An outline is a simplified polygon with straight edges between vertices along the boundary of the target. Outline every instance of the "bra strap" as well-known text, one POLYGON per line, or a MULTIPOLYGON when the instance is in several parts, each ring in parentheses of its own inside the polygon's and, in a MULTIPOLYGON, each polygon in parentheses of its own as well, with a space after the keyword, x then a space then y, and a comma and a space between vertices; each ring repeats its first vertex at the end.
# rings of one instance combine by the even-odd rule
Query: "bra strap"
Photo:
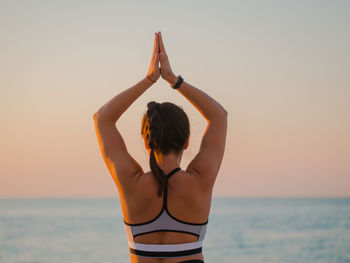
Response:
POLYGON ((173 169, 167 176, 168 179, 178 171, 182 169, 179 167, 177 167, 173 169))
MULTIPOLYGON (((167 186, 164 190, 163 197, 163 208, 165 208, 166 210, 167 206, 167 186)), ((167 180, 178 171, 182 169, 179 167, 177 167, 173 169, 167 176, 167 180)))

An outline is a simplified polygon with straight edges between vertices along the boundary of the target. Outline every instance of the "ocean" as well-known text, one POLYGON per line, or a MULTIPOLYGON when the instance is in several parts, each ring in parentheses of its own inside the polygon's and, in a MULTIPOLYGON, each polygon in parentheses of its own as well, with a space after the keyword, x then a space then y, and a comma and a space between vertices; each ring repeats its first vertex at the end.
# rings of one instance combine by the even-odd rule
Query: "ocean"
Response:
MULTIPOLYGON (((350 198, 213 198, 206 238, 203 244, 203 252, 206 263, 232 263, 291 262, 295 263, 324 262, 350 262, 350 198)), ((108 263, 129 262, 128 249, 119 200, 114 198, 52 199, 0 199, 0 263, 52 263, 61 262, 88 263, 93 262, 108 263)))

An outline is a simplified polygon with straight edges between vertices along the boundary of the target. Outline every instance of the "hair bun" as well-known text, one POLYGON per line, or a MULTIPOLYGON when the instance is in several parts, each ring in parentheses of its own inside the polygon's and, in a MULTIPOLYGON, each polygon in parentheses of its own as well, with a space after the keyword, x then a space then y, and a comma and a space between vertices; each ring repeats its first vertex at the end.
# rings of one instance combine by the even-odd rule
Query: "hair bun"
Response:
POLYGON ((149 102, 147 105, 148 109, 152 110, 156 109, 159 110, 160 104, 160 103, 153 101, 149 102))
POLYGON ((152 101, 148 103, 147 106, 148 109, 147 112, 149 119, 155 110, 159 111, 160 107, 160 103, 153 101, 152 101))

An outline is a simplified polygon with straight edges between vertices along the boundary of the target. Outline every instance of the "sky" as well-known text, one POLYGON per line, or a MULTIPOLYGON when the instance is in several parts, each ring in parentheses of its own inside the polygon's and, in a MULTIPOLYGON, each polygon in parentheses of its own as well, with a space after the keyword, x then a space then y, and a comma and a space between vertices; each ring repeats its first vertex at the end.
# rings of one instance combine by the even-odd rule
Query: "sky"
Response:
MULTIPOLYGON (((140 81, 147 73, 153 49, 154 32, 161 31, 168 56, 174 73, 183 77, 185 81, 209 94, 228 111, 228 131, 225 153, 213 192, 213 196, 254 197, 350 197, 350 15, 350 1, 202 1, 0 1, 0 108, 1 125, 0 134, 0 197, 118 197, 118 192, 101 155, 93 123, 93 114, 112 97, 140 81)), ((184 152, 181 168, 185 169, 198 150, 206 125, 205 118, 178 92, 173 90, 161 79, 130 106, 116 124, 124 139, 130 153, 141 165, 145 171, 149 171, 148 158, 140 133, 141 121, 147 102, 154 100, 160 102, 169 101, 182 106, 189 117, 191 127, 190 148, 184 152)))

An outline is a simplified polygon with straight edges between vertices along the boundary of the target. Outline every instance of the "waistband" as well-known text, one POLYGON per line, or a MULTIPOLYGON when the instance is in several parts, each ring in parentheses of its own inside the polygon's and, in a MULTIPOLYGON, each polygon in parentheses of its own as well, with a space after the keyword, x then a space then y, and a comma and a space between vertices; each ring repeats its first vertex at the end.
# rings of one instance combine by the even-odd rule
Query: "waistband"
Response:
POLYGON ((197 254, 202 252, 202 241, 197 241, 195 242, 179 244, 162 244, 158 245, 154 244, 144 244, 132 242, 128 242, 129 244, 129 249, 130 253, 140 256, 149 257, 165 258, 172 257, 179 257, 197 254))

